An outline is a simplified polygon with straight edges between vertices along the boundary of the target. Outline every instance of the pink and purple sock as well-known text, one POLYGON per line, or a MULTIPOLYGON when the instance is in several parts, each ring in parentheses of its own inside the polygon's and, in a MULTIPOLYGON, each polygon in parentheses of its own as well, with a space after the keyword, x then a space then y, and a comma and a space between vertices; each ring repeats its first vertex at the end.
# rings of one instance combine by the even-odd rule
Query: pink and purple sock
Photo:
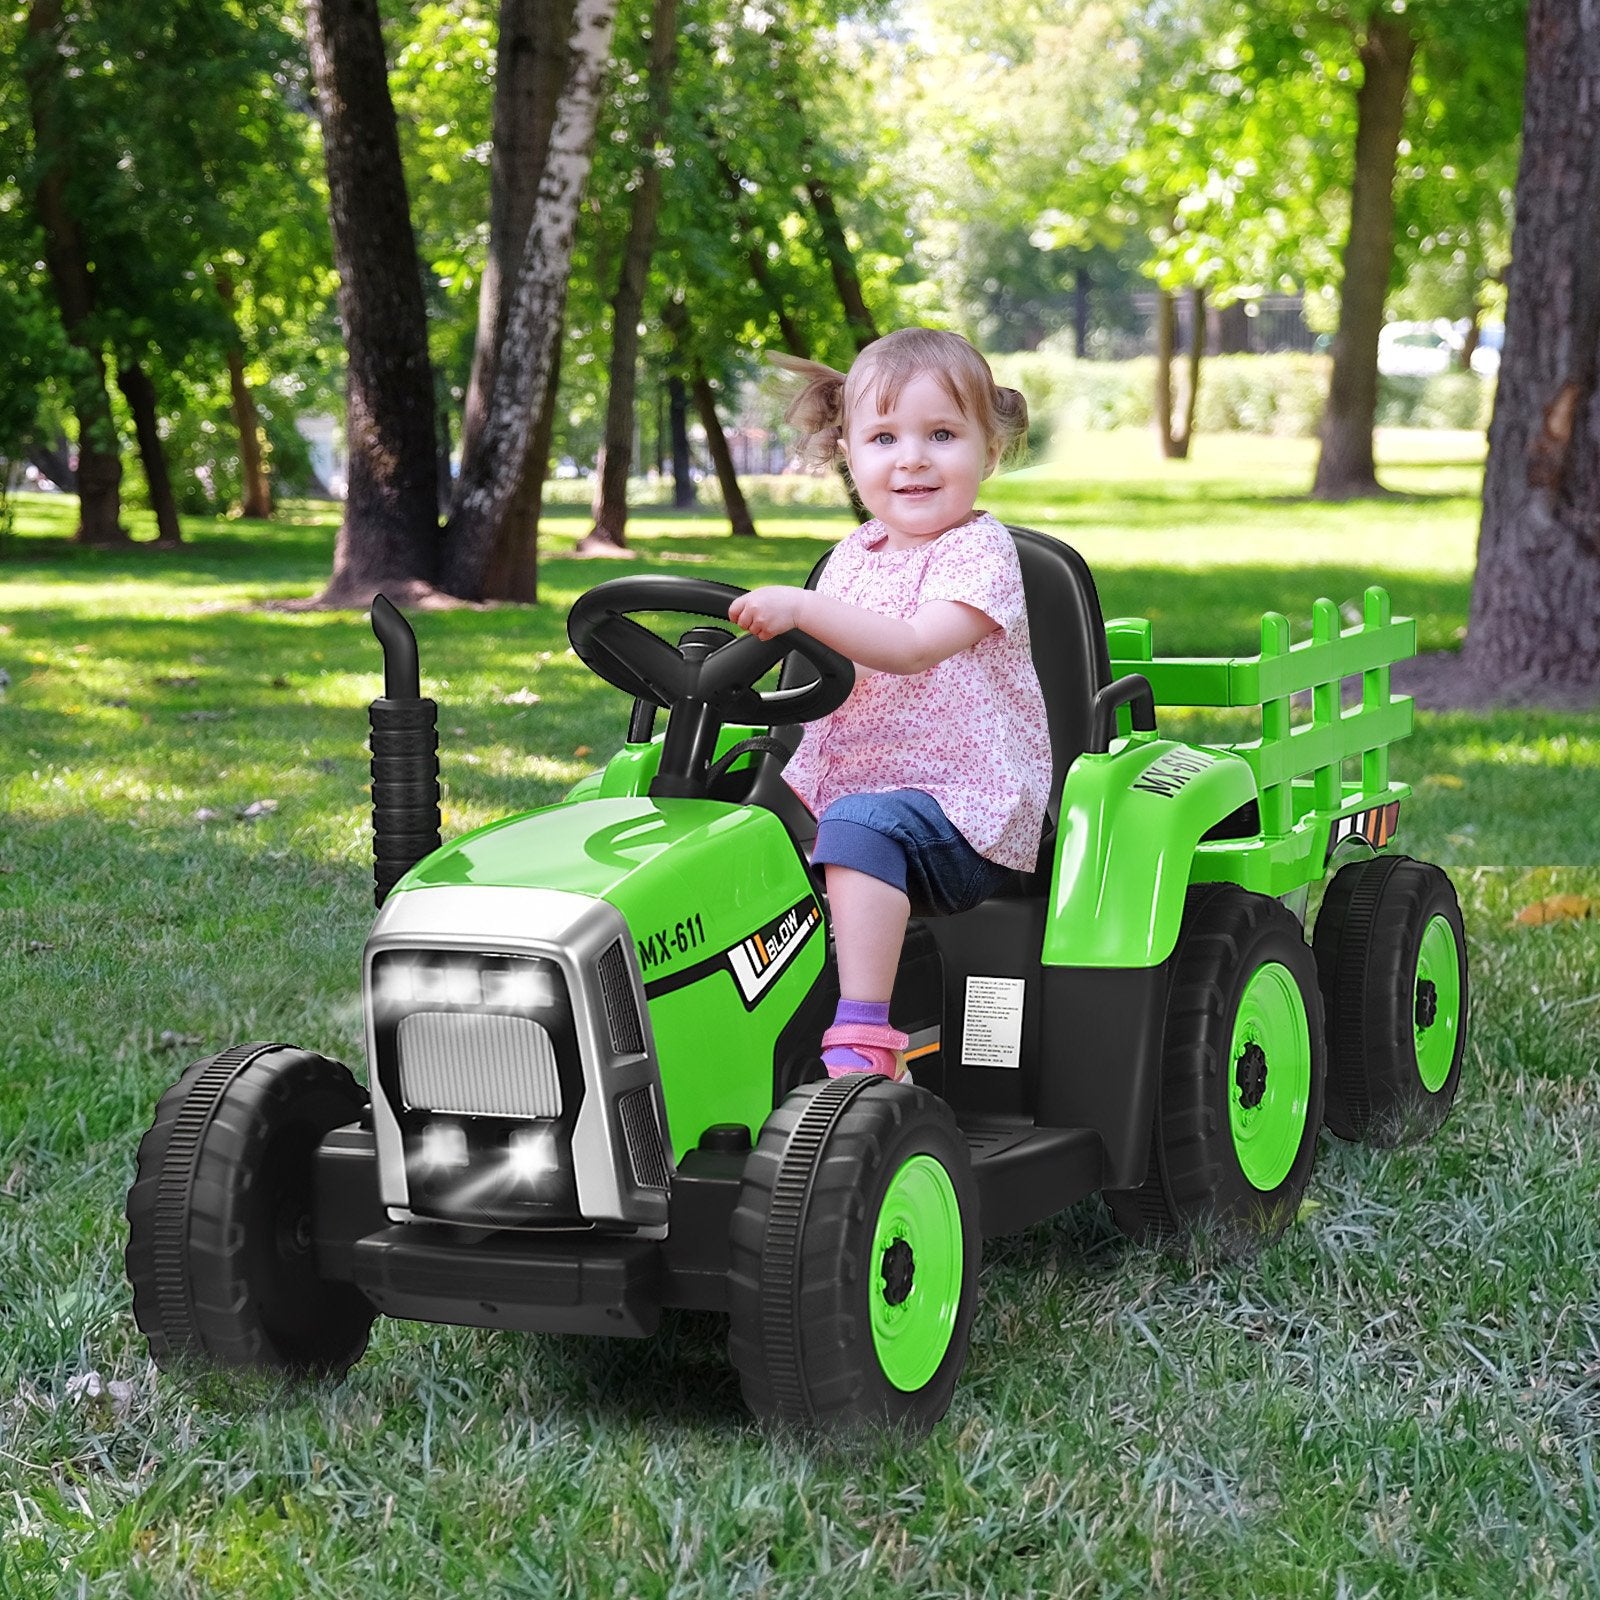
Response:
MULTIPOLYGON (((888 1028, 890 1002, 862 1002, 840 998, 832 1026, 851 1025, 870 1025, 888 1028)), ((869 1068, 873 1063, 856 1051, 843 1046, 835 1046, 825 1051, 822 1058, 825 1066, 860 1070, 869 1068)))

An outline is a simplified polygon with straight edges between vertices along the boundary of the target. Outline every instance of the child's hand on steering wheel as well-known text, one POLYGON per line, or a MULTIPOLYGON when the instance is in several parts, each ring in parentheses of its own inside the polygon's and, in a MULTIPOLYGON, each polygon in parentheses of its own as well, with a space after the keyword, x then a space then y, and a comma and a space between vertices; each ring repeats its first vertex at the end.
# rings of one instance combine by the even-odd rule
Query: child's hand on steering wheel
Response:
POLYGON ((765 641, 798 627, 807 591, 799 587, 771 585, 750 590, 733 602, 728 611, 729 620, 765 641))

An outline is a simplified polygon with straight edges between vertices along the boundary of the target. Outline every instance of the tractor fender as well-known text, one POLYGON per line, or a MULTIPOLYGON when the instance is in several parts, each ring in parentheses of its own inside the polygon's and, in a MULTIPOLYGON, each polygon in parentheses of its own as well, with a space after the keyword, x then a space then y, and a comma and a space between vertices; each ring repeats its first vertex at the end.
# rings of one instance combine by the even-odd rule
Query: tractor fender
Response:
POLYGON ((1064 782, 1042 959, 1045 965, 1084 968, 1148 968, 1164 962, 1174 949, 1195 852, 1200 839, 1222 819, 1258 797, 1254 773, 1241 755, 1162 740, 1134 740, 1114 753, 1081 755, 1070 767, 1064 782))

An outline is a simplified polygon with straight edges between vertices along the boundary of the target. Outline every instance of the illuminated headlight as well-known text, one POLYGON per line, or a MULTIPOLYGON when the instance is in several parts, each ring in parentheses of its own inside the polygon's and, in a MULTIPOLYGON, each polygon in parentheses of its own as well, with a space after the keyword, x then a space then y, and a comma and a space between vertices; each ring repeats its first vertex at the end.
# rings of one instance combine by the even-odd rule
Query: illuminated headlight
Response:
POLYGON ((500 969, 486 969, 481 973, 483 1004, 523 1011, 533 1010, 550 1004, 554 998, 554 985, 546 974, 523 963, 500 969))
POLYGON ((465 1166, 468 1162, 468 1146, 464 1129, 454 1124, 430 1123, 423 1128, 421 1139, 421 1159, 424 1165, 431 1168, 453 1168, 465 1166))
POLYGON ((560 1162, 555 1130, 542 1128, 513 1129, 509 1138, 507 1165, 513 1177, 524 1182, 533 1182, 556 1169, 560 1162))

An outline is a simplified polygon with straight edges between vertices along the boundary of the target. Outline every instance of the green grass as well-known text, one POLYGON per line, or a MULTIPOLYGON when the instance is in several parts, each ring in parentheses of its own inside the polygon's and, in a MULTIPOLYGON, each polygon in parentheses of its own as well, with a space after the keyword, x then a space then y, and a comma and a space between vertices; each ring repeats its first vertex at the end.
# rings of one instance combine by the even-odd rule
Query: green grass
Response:
MULTIPOLYGON (((184 553, 87 554, 63 544, 65 502, 27 499, 0 568, 0 804, 0 1595, 62 1596, 779 1595, 1541 1596, 1600 1592, 1594 1439, 1600 1418, 1600 1223, 1592 1200, 1600 1177, 1600 920, 1520 927, 1517 909, 1560 890, 1600 898, 1594 825, 1600 717, 1423 715, 1395 770, 1418 794, 1403 810, 1400 848, 1450 865, 1466 909, 1476 1010, 1460 1105, 1431 1146, 1385 1154, 1325 1141, 1302 1223, 1253 1266, 1174 1261, 1126 1245, 1093 1201, 987 1250, 974 1347, 950 1417, 923 1446, 846 1453, 761 1438, 743 1413, 716 1317, 678 1315, 654 1341, 613 1343, 379 1322, 369 1355, 341 1386, 280 1396, 250 1384, 226 1393, 156 1375, 134 1327, 121 1263, 123 1198, 155 1098, 188 1060, 244 1038, 287 1038, 361 1064, 358 957, 370 915, 363 706, 379 689, 379 657, 364 618, 259 611, 256 600, 310 592, 327 569, 332 527, 321 511, 272 530, 199 522, 184 553)), ((1144 439, 1079 441, 1070 463, 1001 479, 988 503, 1072 539, 1092 560, 1109 613, 1156 614, 1158 651, 1246 653, 1261 608, 1278 605, 1302 628, 1316 593, 1345 599, 1382 576, 1434 649, 1452 644, 1465 620, 1476 524, 1474 463, 1434 438, 1385 440, 1398 501, 1337 509, 1296 501, 1310 458, 1298 442, 1201 440, 1198 461, 1157 472, 1144 439)), ((619 566, 561 558, 584 529, 576 508, 552 517, 540 605, 419 616, 425 681, 440 700, 449 832, 554 797, 619 743, 627 708, 566 655, 562 618, 572 597, 619 566)), ((636 567, 744 582, 797 581, 845 523, 821 510, 764 514, 759 546, 733 546, 711 516, 640 515, 636 567)))

